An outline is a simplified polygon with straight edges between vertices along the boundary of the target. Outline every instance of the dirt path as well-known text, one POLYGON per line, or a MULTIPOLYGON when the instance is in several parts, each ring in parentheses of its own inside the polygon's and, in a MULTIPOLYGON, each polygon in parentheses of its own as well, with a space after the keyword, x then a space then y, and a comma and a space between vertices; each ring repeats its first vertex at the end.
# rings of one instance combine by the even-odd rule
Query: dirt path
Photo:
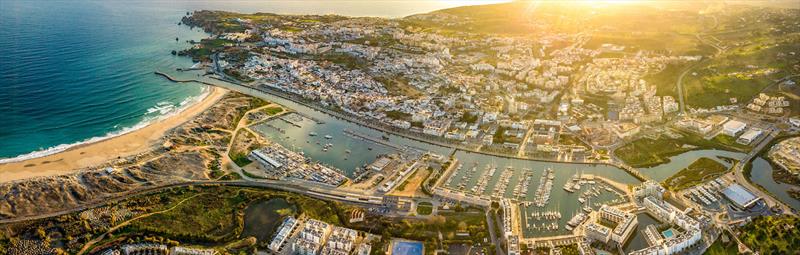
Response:
POLYGON ((185 202, 189 200, 205 193, 200 193, 184 199, 179 202, 175 205, 167 209, 160 211, 153 212, 140 215, 125 221, 112 227, 107 231, 99 236, 93 239, 86 243, 78 253, 79 254, 86 254, 87 250, 95 244, 100 241, 101 241, 108 235, 114 231, 129 224, 134 221, 157 214, 168 212, 176 208, 185 202))

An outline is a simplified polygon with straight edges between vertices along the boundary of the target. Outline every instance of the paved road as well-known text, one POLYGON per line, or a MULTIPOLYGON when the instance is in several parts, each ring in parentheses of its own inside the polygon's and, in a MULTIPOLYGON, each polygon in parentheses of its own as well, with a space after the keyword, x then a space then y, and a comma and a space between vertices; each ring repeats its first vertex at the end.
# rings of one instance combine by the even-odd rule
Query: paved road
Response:
POLYGON ((499 221, 498 216, 497 216, 493 219, 490 212, 491 208, 487 208, 486 211, 486 218, 487 222, 489 225, 489 230, 491 239, 491 243, 495 245, 496 253, 494 254, 499 255, 505 255, 505 253, 501 247, 502 247, 501 240, 498 239, 495 232, 496 228, 495 226, 496 222, 501 222, 503 221, 499 221))
POLYGON ((695 64, 686 69, 679 77, 676 83, 678 94, 680 110, 681 114, 685 115, 686 113, 685 101, 684 96, 684 90, 682 85, 684 77, 687 74, 697 66, 699 64, 695 64))

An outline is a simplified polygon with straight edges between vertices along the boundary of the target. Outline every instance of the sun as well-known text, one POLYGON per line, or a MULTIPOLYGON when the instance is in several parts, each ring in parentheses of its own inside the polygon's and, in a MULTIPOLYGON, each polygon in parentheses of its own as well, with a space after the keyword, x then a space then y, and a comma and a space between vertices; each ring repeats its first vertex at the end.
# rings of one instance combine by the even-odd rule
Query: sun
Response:
POLYGON ((596 7, 600 7, 612 5, 628 4, 632 4, 639 3, 647 1, 648 0, 566 0, 562 1, 556 0, 526 0, 533 4, 542 3, 558 3, 567 4, 582 5, 586 5, 596 7))

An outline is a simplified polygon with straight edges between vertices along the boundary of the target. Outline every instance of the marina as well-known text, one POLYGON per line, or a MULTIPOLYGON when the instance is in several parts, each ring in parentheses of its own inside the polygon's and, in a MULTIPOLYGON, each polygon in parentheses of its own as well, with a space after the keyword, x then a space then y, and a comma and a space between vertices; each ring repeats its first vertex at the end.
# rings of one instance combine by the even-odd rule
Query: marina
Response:
POLYGON ((443 182, 444 188, 480 196, 486 199, 496 199, 498 194, 504 194, 503 198, 508 198, 518 204, 520 212, 520 224, 525 238, 531 238, 570 234, 572 229, 569 225, 570 220, 577 222, 585 211, 595 210, 604 204, 616 204, 626 202, 623 191, 618 189, 628 184, 639 184, 637 179, 620 169, 603 165, 586 165, 505 159, 459 151, 454 154, 462 164, 443 182), (562 187, 569 183, 580 186, 569 193, 562 187), (613 185, 607 182, 614 181, 613 185), (584 200, 583 204, 578 200, 584 200))

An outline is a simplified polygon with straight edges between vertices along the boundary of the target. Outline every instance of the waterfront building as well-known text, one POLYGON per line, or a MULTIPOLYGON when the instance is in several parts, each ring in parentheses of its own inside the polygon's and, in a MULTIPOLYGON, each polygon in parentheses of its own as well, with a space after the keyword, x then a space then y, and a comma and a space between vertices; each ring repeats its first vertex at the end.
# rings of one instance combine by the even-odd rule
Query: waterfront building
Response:
POLYGON ((647 241, 650 246, 659 245, 663 242, 663 238, 655 226, 651 224, 646 227, 644 231, 644 235, 647 241))
POLYGON ((665 190, 661 185, 656 182, 652 180, 648 180, 638 186, 633 187, 634 198, 640 199, 651 196, 661 198, 665 190))
POLYGON ((369 169, 374 171, 376 172, 380 172, 384 170, 392 161, 390 158, 386 157, 381 157, 368 166, 369 169))
POLYGON ((588 238, 606 243, 608 243, 611 239, 611 229, 602 225, 595 223, 588 223, 584 228, 587 239, 588 238))
POLYGON ((507 254, 510 255, 521 255, 521 252, 519 244, 519 237, 515 235, 512 235, 507 237, 507 254))
POLYGON ((646 228, 645 233, 648 242, 651 246, 635 251, 629 254, 636 255, 669 255, 681 253, 702 239, 702 233, 700 229, 700 223, 668 203, 656 197, 650 196, 645 198, 643 203, 648 213, 655 217, 659 221, 675 225, 683 229, 683 232, 674 235, 677 230, 671 229, 665 232, 669 234, 665 239, 660 238, 661 234, 657 233, 657 230, 651 225, 646 228))
POLYGON ((513 209, 512 202, 508 199, 502 199, 500 202, 501 207, 503 211, 503 220, 502 224, 503 234, 506 238, 513 235, 512 227, 513 221, 513 209))
POLYGON ((265 165, 271 166, 274 168, 280 168, 284 165, 272 158, 261 151, 257 150, 253 150, 250 154, 250 158, 255 160, 261 164, 267 166, 265 165))
POLYGON ((634 214, 622 211, 613 207, 607 205, 603 205, 599 211, 600 220, 612 222, 617 225, 611 230, 610 239, 618 243, 623 244, 632 234, 636 228, 638 224, 637 218, 634 214))

